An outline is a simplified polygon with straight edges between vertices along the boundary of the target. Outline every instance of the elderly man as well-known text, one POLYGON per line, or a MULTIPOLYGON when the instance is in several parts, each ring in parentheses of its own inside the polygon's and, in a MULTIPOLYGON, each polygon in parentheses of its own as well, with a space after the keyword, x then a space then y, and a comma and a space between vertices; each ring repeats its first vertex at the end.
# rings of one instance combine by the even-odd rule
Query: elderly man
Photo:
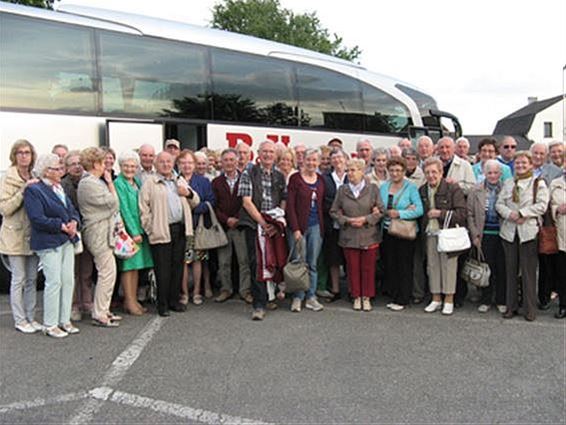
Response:
POLYGON ((467 138, 463 137, 459 137, 455 142, 456 146, 455 154, 462 159, 463 159, 469 162, 472 162, 469 156, 470 144, 467 138))
POLYGON ((413 148, 413 145, 411 140, 407 138, 404 138, 398 142, 398 146, 401 150, 402 151, 405 149, 413 148))
POLYGON ((326 145, 333 149, 342 149, 343 147, 343 143, 341 139, 337 138, 332 138, 326 145))
POLYGON ((259 157, 259 164, 253 166, 242 174, 238 191, 238 196, 242 198, 242 207, 239 217, 239 226, 244 227, 250 271, 252 275, 251 282, 251 291, 253 299, 253 307, 252 320, 264 320, 268 296, 266 283, 257 281, 257 260, 256 243, 258 236, 258 232, 263 232, 269 236, 273 236, 277 231, 274 225, 268 224, 262 214, 277 207, 285 210, 286 198, 286 185, 284 175, 274 168, 275 156, 275 144, 270 141, 265 141, 260 144, 258 153, 259 157))
POLYGON ((69 153, 69 148, 64 144, 57 144, 55 145, 54 145, 51 151, 51 153, 55 154, 62 160, 64 160, 65 156, 69 153))
POLYGON ((181 145, 179 141, 175 139, 169 139, 165 141, 165 151, 167 151, 173 157, 173 161, 175 164, 176 159, 179 155, 181 151, 181 145))
MULTIPOLYGON (((491 159, 495 159, 497 150, 497 141, 492 138, 485 138, 480 141, 478 146, 480 161, 472 167, 477 181, 481 184, 485 179, 484 170, 486 162, 491 159)), ((503 183, 506 179, 512 178, 512 174, 511 170, 507 165, 500 163, 500 179, 503 183)))
POLYGON ((301 171, 303 164, 305 156, 305 153, 307 149, 305 144, 301 143, 300 143, 294 146, 297 169, 301 171))
MULTIPOLYGON (((550 296, 558 276, 557 254, 539 254, 538 292, 539 309, 546 310, 550 307, 550 296)), ((551 163, 547 163, 548 153, 548 148, 546 144, 542 142, 532 143, 530 150, 532 156, 533 170, 533 175, 538 178, 543 179, 548 187, 555 178, 562 176, 562 169, 551 163)), ((543 217, 544 225, 553 225, 548 211, 543 217)))
POLYGON ((174 157, 165 150, 157 155, 155 162, 156 174, 148 178, 141 188, 139 196, 139 206, 141 223, 144 230, 148 236, 151 247, 157 284, 158 312, 160 316, 169 316, 169 310, 181 312, 187 308, 178 302, 182 279, 186 236, 193 236, 192 210, 200 201, 198 194, 192 190, 185 180, 177 176, 173 171, 174 157))
POLYGON ((239 142, 236 146, 237 158, 237 170, 241 173, 253 166, 253 164, 251 161, 251 149, 249 144, 243 142, 239 142))
POLYGON ((548 148, 549 146, 549 154, 551 162, 558 167, 562 167, 564 162, 565 147, 565 143, 561 141, 556 140, 549 143, 548 148))
POLYGON ((140 146, 138 153, 140 158, 140 169, 137 174, 137 176, 143 184, 148 177, 155 175, 154 165, 155 157, 155 151, 154 147, 148 144, 143 144, 145 145, 140 146))
POLYGON ((417 150, 419 158, 419 165, 422 169, 425 161, 430 157, 432 157, 434 152, 434 144, 431 138, 427 136, 421 136, 417 141, 417 150))
POLYGON ((367 139, 363 139, 358 141, 356 145, 357 158, 365 160, 366 166, 364 172, 366 174, 372 173, 372 166, 373 148, 370 141, 367 139))
POLYGON ((499 148, 499 155, 496 159, 501 163, 507 165, 511 170, 514 174, 514 157, 517 150, 517 143, 515 139, 511 136, 504 136, 500 143, 499 148))
POLYGON ((221 154, 222 173, 212 181, 212 188, 216 200, 215 211, 218 219, 225 231, 228 238, 228 244, 218 249, 219 274, 221 283, 221 291, 215 302, 224 302, 233 295, 232 272, 232 255, 235 254, 238 263, 239 287, 240 297, 249 303, 253 302, 250 292, 250 274, 244 228, 239 227, 239 215, 242 205, 242 201, 238 194, 240 175, 237 169, 237 152, 233 149, 226 149, 221 154))

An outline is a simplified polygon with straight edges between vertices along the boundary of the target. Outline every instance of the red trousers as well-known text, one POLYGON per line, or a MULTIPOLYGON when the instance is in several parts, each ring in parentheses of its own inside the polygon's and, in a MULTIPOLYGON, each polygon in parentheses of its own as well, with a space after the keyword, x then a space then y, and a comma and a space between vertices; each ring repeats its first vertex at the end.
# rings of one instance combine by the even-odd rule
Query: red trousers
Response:
POLYGON ((347 276, 350 293, 353 298, 364 297, 375 297, 375 269, 377 253, 377 247, 369 249, 363 249, 345 248, 343 249, 346 262, 347 276))

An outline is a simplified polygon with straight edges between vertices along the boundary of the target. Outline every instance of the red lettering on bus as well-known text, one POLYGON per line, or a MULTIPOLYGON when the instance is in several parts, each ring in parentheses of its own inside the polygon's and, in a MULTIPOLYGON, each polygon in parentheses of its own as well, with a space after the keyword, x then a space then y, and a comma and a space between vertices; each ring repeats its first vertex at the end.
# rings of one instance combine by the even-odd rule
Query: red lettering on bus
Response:
POLYGON ((229 147, 231 148, 235 148, 239 142, 243 142, 251 146, 252 146, 253 141, 252 137, 248 134, 244 133, 226 133, 226 138, 228 142, 229 147))

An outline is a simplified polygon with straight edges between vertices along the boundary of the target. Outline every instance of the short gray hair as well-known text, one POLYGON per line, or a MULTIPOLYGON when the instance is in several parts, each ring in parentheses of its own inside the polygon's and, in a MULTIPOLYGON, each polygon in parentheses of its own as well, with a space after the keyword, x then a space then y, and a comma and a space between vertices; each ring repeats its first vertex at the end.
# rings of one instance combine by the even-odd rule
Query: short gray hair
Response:
POLYGON ((461 142, 465 142, 469 148, 470 145, 469 140, 465 137, 462 137, 458 138, 455 142, 456 146, 457 145, 461 142))
POLYGON ((134 161, 137 167, 138 166, 140 165, 140 160, 139 156, 136 152, 129 150, 131 151, 125 151, 120 153, 117 160, 119 165, 122 166, 123 163, 130 161, 134 161))
POLYGON ((373 153, 372 158, 374 159, 379 155, 385 155, 388 159, 390 156, 390 154, 388 149, 381 147, 377 148, 373 151, 373 153))
POLYGON ((37 159, 34 166, 33 171, 33 175, 39 178, 44 177, 45 172, 49 167, 56 166, 62 166, 61 160, 58 155, 51 153, 41 154, 37 159))
POLYGON ((320 149, 314 148, 310 148, 305 151, 305 155, 304 156, 305 158, 314 154, 317 155, 317 159, 320 160, 321 154, 321 153, 320 149))
POLYGON ((373 147, 370 140, 368 139, 360 139, 356 144, 356 151, 359 151, 360 146, 363 144, 367 144, 369 145, 371 150, 373 151, 373 147))
POLYGON ((421 143, 428 142, 432 145, 434 145, 434 143, 430 137, 425 135, 424 135, 420 137, 419 138, 417 141, 417 145, 420 145, 421 143))
POLYGON ((502 169, 501 171, 501 166, 502 164, 497 160, 493 159, 489 159, 483 164, 483 168, 484 176, 490 166, 496 166, 501 173, 502 169))
POLYGON ((418 158, 418 153, 415 148, 404 148, 402 152, 402 156, 403 158, 407 158, 409 156, 414 156, 418 158))
POLYGON ((548 153, 549 149, 547 144, 543 142, 534 142, 530 147, 529 151, 532 153, 534 148, 538 146, 540 146, 544 147, 545 151, 545 153, 548 153))

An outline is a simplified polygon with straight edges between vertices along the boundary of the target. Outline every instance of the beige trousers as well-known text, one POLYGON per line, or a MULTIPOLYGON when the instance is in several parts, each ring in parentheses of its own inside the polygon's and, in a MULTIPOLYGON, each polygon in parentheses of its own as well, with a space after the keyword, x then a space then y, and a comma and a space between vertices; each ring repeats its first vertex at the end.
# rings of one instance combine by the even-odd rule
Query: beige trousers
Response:
POLYGON ((94 261, 97 271, 98 276, 95 290, 92 317, 95 319, 100 319, 105 320, 109 313, 109 310, 117 273, 116 262, 112 249, 109 248, 108 250, 101 254, 94 256, 94 261))
POLYGON ((450 295, 455 293, 456 287, 458 256, 449 257, 446 253, 441 253, 437 252, 438 238, 437 236, 426 235, 427 270, 429 281, 430 290, 431 294, 436 295, 441 294, 450 295))

